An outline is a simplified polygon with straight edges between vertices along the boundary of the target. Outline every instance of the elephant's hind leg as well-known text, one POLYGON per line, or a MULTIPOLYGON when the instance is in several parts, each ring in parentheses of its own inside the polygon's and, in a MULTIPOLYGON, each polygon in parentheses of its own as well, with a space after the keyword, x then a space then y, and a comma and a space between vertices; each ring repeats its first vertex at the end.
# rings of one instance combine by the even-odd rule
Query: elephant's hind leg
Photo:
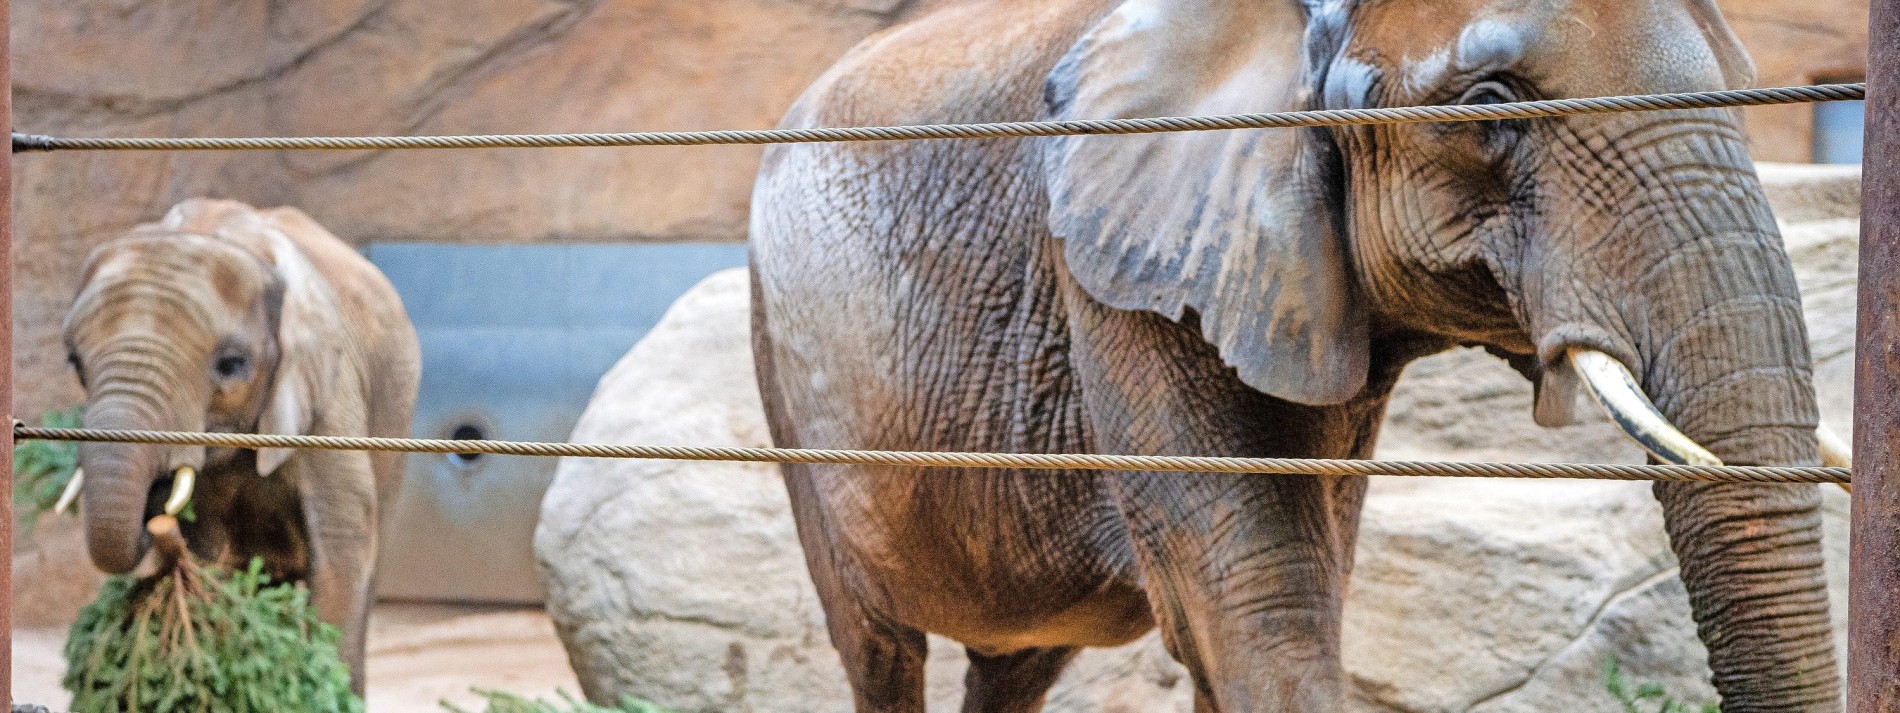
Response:
POLYGON ((924 665, 927 653, 927 642, 923 631, 892 622, 873 620, 863 616, 836 616, 841 613, 827 610, 832 641, 839 654, 854 694, 855 713, 924 713, 924 665))
POLYGON ((1028 649, 1004 655, 988 656, 972 651, 968 653, 970 664, 965 680, 965 695, 962 713, 1034 713, 1041 710, 1047 691, 1079 649, 1070 647, 1028 649))

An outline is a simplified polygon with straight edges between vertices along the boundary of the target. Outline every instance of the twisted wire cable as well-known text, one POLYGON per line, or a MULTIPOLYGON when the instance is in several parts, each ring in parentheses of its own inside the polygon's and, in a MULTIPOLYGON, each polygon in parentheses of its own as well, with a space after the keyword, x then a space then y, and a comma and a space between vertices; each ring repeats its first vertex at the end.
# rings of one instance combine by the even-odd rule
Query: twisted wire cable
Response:
POLYGON ((94 138, 12 134, 12 152, 92 150, 174 151, 187 150, 355 150, 596 147, 766 144, 1142 134, 1195 131, 1523 119, 1606 113, 1752 106, 1864 99, 1865 83, 1853 83, 1719 91, 1546 100, 1480 105, 1458 105, 1275 112, 1217 116, 1015 122, 840 128, 435 136, 173 138, 94 138))
POLYGON ((106 442, 239 448, 274 448, 482 454, 559 457, 1005 469, 1142 471, 1157 472, 1343 476, 1352 475, 1749 482, 1754 483, 1849 483, 1850 469, 1818 467, 1710 466, 1543 463, 1493 463, 1225 457, 939 452, 585 444, 537 442, 217 433, 29 427, 15 421, 14 434, 17 439, 106 442))

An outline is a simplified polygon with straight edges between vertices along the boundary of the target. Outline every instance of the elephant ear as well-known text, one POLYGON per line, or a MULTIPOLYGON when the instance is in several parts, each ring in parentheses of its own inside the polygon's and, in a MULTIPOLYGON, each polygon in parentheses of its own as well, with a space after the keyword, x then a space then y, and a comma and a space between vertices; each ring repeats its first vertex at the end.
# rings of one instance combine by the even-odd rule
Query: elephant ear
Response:
MULTIPOLYGON (((318 420, 320 400, 330 394, 342 361, 341 347, 333 335, 343 334, 335 292, 309 259, 282 230, 266 224, 262 228, 282 293, 276 324, 278 358, 271 389, 259 427, 259 433, 283 435, 308 435, 318 420)), ((256 459, 259 475, 271 475, 294 453, 289 449, 258 449, 256 459)))
MULTIPOLYGON (((1343 402, 1364 388, 1369 358, 1367 317, 1353 284, 1338 211, 1337 165, 1330 140, 1316 130, 1243 130, 1121 136, 1060 137, 1047 143, 1044 156, 1052 232, 1062 240, 1069 271, 1091 296, 1117 309, 1154 311, 1177 321, 1194 312, 1202 333, 1246 384, 1278 398, 1313 405, 1343 402)), ((1049 113, 1057 119, 1112 118, 1243 113, 1307 108, 1316 100, 1319 72, 1304 67, 1325 64, 1325 26, 1308 32, 1308 9, 1293 0, 1127 0, 1087 31, 1053 70, 1045 86, 1049 113)), ((1333 2, 1322 13, 1340 13, 1333 2)))

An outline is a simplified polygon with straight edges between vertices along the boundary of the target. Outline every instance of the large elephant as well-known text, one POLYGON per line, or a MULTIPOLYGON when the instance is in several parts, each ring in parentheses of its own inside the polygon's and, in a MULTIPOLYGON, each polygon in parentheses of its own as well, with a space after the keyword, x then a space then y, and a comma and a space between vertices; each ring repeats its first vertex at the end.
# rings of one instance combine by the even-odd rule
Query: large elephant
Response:
MULTIPOLYGON (((1457 345, 1483 345, 1538 383, 1540 424, 1564 423, 1584 383, 1655 453, 1670 460, 1799 465, 1817 463, 1816 410, 1797 286, 1732 112, 1701 110, 1512 121, 1098 137, 778 146, 766 152, 752 213, 755 359, 775 441, 787 447, 1367 458, 1392 385, 1409 360, 1457 345)), ((1362 478, 916 469, 793 465, 784 469, 802 541, 860 711, 921 711, 925 631, 949 636, 970 648, 965 711, 1033 711, 1077 647, 1121 644, 1158 625, 1169 649, 1191 672, 1199 711, 1334 711, 1344 704, 1339 623, 1366 481, 1362 478)), ((972 0, 871 37, 808 89, 783 124, 792 127, 1152 116, 1465 103, 1723 89, 1750 84, 1753 67, 1710 0, 972 0)), ((1817 487, 1662 482, 1655 486, 1725 711, 1821 711, 1840 705, 1819 545, 1817 487)))
MULTIPOLYGON (((408 437, 421 373, 417 336, 392 285, 368 260, 293 207, 259 210, 234 201, 193 199, 176 205, 160 222, 142 224, 93 252, 64 331, 70 359, 88 394, 84 425, 95 428, 408 437)), ((356 692, 362 693, 364 645, 381 521, 402 482, 402 453, 260 450, 84 443, 79 450, 87 550, 96 566, 109 573, 128 573, 149 559, 150 539, 143 525, 184 481, 196 480, 192 519, 181 528, 196 555, 228 566, 262 556, 275 579, 307 582, 319 618, 342 629, 341 652, 356 692)))

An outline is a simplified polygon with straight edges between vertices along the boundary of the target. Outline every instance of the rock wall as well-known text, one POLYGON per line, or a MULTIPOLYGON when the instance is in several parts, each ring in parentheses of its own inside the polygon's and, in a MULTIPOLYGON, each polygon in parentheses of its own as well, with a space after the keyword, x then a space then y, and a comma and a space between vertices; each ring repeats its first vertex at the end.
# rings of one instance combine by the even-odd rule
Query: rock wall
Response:
MULTIPOLYGON (((1638 680, 1658 682, 1688 701, 1713 701, 1704 650, 1697 638, 1657 506, 1645 483, 1375 478, 1363 522, 1353 585, 1346 612, 1344 650, 1355 711, 1618 712, 1603 688, 1603 659, 1613 653, 1638 680)), ((544 502, 535 548, 551 596, 547 605, 585 690, 599 701, 636 694, 682 711, 845 711, 850 700, 801 560, 782 486, 769 466, 565 459, 544 502)), ((713 275, 679 301, 660 324, 603 379, 572 440, 579 442, 767 446, 748 349, 745 275, 737 270, 713 275)), ((1477 350, 1457 350, 1412 364, 1397 388, 1378 455, 1386 458, 1643 462, 1642 454, 1600 416, 1573 427, 1543 430, 1530 425, 1531 386, 1500 361, 1477 350)), ((1851 365, 1856 232, 1858 172, 1850 168, 1761 166, 1801 282, 1826 421, 1845 432, 1851 365)), ((1049 699, 1050 711, 1187 711, 1192 708, 1184 675, 1152 635, 1124 648, 1086 651, 1049 699)), ((1824 537, 1837 631, 1844 631, 1847 497, 1829 485, 1824 537)), ((953 643, 933 638, 928 687, 933 710, 952 710, 960 696, 961 657, 953 643)))
MULTIPOLYGON (((1756 86, 1788 86, 1822 82, 1864 81, 1869 13, 1867 0, 1829 0, 1825 2, 1789 2, 1785 0, 1717 0, 1724 16, 1754 61, 1757 72, 1756 86)), ((1812 106, 1801 105, 1753 108, 1743 110, 1753 155, 1758 161, 1805 162, 1812 160, 1812 106)))
MULTIPOLYGON (((20 0, 12 5, 15 129, 24 132, 72 135, 317 135, 604 131, 771 127, 804 87, 861 37, 933 4, 933 0, 489 0, 474 2, 375 0, 125 3, 114 0, 20 0)), ((380 241, 499 242, 741 240, 758 147, 705 147, 422 152, 70 153, 15 156, 17 404, 24 415, 77 402, 82 394, 64 366, 57 334, 85 255, 98 243, 190 196, 229 197, 257 205, 296 205, 354 244, 380 241)))
MULTIPOLYGON (((807 83, 864 35, 952 0, 553 0, 338 0, 130 3, 119 0, 18 0, 11 6, 16 130, 67 135, 245 135, 432 134, 770 127, 807 83)), ((423 152, 181 153, 74 153, 15 156, 16 404, 27 417, 81 398, 57 341, 84 255, 99 242, 189 196, 229 197, 258 205, 297 205, 347 240, 473 242, 741 240, 758 147, 423 152)), ((1866 0, 1721 0, 1732 25, 1754 55, 1764 84, 1799 84, 1818 72, 1857 73, 1865 56, 1866 0)), ((1756 154, 1765 160, 1806 161, 1808 148, 1806 107, 1748 109, 1756 154)))
MULTIPOLYGON (((292 2, 17 0, 10 7, 16 131, 73 135, 257 135, 412 134, 771 127, 806 84, 861 38, 938 0, 480 0, 304 0, 292 2)), ((352 244, 406 240, 474 243, 741 239, 757 147, 530 150, 526 151, 230 153, 92 153, 15 155, 15 410, 26 420, 84 399, 60 343, 61 322, 78 286, 81 265, 92 247, 192 196, 229 197, 260 205, 297 205, 352 244)), ((16 617, 25 624, 67 623, 98 585, 75 528, 52 518, 30 535, 15 529, 16 617)))

